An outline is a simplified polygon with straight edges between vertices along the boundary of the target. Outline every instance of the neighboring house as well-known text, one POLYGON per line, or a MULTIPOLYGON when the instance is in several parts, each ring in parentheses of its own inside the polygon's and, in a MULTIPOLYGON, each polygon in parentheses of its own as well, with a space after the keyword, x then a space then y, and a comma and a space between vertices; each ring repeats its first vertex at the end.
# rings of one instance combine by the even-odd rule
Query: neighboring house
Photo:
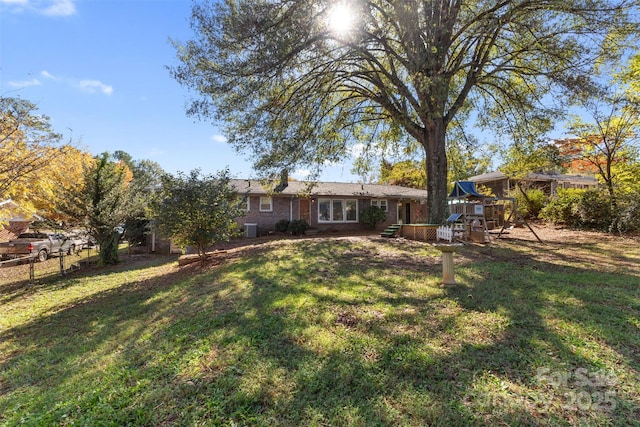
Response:
MULTIPOLYGON (((554 173, 529 173, 522 181, 526 183, 528 188, 535 188, 543 190, 548 195, 555 195, 558 188, 566 189, 571 188, 583 189, 594 188, 598 186, 597 178, 591 176, 558 174, 554 173)), ((493 194, 497 197, 508 197, 511 190, 515 189, 518 180, 511 178, 500 172, 494 172, 475 176, 467 179, 478 185, 490 188, 493 194)))
POLYGON ((418 223, 426 221, 426 205, 427 191, 399 186, 351 183, 336 183, 326 182, 310 183, 298 181, 287 181, 285 175, 272 192, 257 180, 233 179, 230 184, 240 194, 246 196, 245 216, 237 219, 240 224, 256 224, 262 233, 273 231, 277 222, 281 220, 304 220, 312 227, 321 231, 351 231, 364 229, 359 222, 360 212, 372 205, 378 206, 385 211, 387 219, 380 227, 398 223, 418 223))
POLYGON ((43 219, 36 215, 32 215, 25 217, 20 206, 10 199, 0 202, 0 242, 5 242, 15 238, 22 233, 28 231, 31 222, 43 219))

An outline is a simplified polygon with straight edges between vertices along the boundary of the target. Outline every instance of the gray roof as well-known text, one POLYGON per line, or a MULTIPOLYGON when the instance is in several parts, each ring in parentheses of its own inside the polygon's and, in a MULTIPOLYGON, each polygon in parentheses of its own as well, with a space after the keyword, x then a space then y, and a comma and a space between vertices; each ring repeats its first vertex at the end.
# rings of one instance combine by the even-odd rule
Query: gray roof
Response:
POLYGON ((597 179, 592 176, 577 175, 559 174, 531 173, 527 175, 527 179, 531 180, 546 181, 551 181, 553 180, 559 182, 584 183, 593 185, 597 184, 597 179))
POLYGON ((467 179, 468 181, 477 182, 484 182, 497 181, 507 179, 507 176, 501 172, 497 171, 493 172, 473 176, 467 179))
MULTIPOLYGON (((416 189, 405 187, 389 185, 350 183, 322 182, 289 181, 287 186, 280 191, 275 192, 271 191, 271 194, 281 195, 298 196, 306 195, 313 196, 338 196, 372 198, 399 198, 426 199, 427 195, 427 190, 416 189)), ((238 193, 246 194, 263 195, 270 194, 268 185, 263 186, 259 180, 232 179, 230 185, 235 188, 238 193)))
MULTIPOLYGON (((594 176, 575 175, 551 173, 529 173, 525 178, 526 180, 533 181, 547 181, 566 182, 577 183, 577 182, 594 185, 597 184, 597 180, 594 176)), ((479 183, 504 180, 509 178, 501 172, 497 171, 495 172, 478 175, 468 178, 468 181, 471 181, 479 183)))

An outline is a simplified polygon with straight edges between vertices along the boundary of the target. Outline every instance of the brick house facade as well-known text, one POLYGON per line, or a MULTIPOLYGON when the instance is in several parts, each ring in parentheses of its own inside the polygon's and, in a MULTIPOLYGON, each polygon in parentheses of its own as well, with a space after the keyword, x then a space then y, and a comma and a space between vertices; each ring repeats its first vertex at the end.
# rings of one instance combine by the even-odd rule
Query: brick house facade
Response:
POLYGON ((282 220, 305 220, 311 227, 320 231, 356 231, 366 229, 359 221, 360 213, 373 204, 385 210, 387 219, 382 226, 398 223, 420 223, 426 221, 426 190, 422 190, 397 186, 369 184, 320 182, 312 184, 296 181, 281 182, 274 190, 264 187, 259 180, 231 180, 232 185, 240 195, 246 197, 247 203, 245 216, 236 219, 240 225, 256 224, 261 234, 265 234, 275 230, 275 224, 282 220))

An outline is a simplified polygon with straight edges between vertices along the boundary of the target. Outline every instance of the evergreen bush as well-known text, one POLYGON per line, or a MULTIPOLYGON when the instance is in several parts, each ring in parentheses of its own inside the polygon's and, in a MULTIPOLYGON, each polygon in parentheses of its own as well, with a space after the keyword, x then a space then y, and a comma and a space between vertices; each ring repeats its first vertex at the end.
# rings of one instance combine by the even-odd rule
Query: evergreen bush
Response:
POLYGON ((275 230, 279 232, 287 232, 290 224, 290 221, 286 219, 280 219, 275 225, 275 230))
POLYGON ((369 226, 372 230, 380 223, 386 221, 386 215, 384 211, 380 208, 376 206, 370 206, 359 213, 359 223, 369 226))
POLYGON ((544 206, 548 203, 549 199, 547 195, 540 189, 530 189, 526 191, 526 197, 519 189, 515 189, 512 193, 512 197, 514 197, 518 208, 518 212, 526 219, 533 218, 538 218, 539 215, 544 206))
POLYGON ((293 235, 304 235, 306 231, 309 227, 308 223, 304 220, 300 219, 301 220, 294 220, 290 222, 289 222, 288 226, 287 231, 293 235))
POLYGON ((540 211, 539 217, 544 220, 556 224, 563 224, 571 228, 579 227, 580 219, 576 212, 576 207, 580 201, 585 190, 579 189, 558 189, 555 197, 553 197, 549 203, 540 211))

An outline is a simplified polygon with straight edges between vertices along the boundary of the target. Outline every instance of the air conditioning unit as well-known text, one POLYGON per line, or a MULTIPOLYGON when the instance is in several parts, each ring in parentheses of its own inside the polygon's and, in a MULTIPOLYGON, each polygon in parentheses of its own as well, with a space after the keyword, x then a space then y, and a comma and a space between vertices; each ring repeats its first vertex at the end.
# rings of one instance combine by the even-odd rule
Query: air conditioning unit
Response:
POLYGON ((254 238, 258 237, 258 225, 255 223, 246 223, 244 224, 245 232, 245 237, 250 238, 254 238))

